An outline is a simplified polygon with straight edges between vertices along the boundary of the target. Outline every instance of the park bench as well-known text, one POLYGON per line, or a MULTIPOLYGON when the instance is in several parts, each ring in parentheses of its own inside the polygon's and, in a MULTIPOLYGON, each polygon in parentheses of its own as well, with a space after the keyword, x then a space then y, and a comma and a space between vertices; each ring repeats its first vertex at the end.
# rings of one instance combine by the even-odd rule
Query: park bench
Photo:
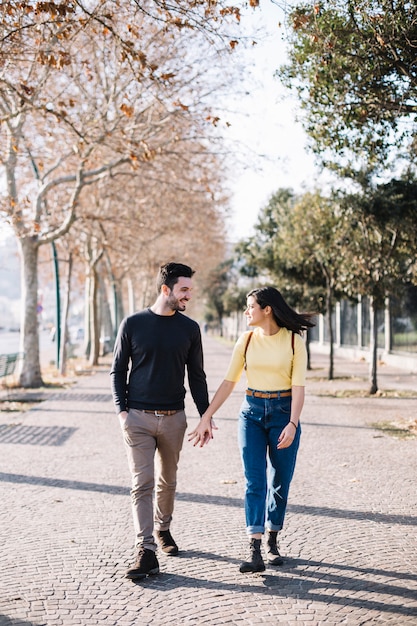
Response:
POLYGON ((13 375, 18 361, 20 357, 20 353, 11 353, 9 354, 0 354, 0 379, 13 375))

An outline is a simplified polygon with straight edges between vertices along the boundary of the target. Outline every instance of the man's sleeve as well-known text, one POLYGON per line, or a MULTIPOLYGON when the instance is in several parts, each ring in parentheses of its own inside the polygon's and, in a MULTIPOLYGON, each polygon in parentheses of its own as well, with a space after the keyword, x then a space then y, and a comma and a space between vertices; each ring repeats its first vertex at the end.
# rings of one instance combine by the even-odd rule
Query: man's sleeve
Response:
POLYGON ((126 323, 126 319, 120 325, 114 348, 113 360, 110 373, 111 381, 111 387, 114 405, 117 415, 122 411, 127 410, 127 378, 129 366, 130 354, 130 343, 127 332, 126 323))
POLYGON ((206 377, 204 370, 202 344, 200 330, 198 326, 195 332, 190 350, 187 364, 188 380, 192 397, 200 415, 201 416, 205 412, 209 405, 208 391, 206 377))

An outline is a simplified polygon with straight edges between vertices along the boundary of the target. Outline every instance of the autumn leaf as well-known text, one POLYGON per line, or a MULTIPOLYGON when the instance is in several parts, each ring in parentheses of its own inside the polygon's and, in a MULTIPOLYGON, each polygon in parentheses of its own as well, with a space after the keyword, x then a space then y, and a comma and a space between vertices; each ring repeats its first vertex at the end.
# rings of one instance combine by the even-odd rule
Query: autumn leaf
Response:
POLYGON ((206 121, 210 121, 214 126, 218 126, 217 125, 220 120, 220 118, 216 116, 216 117, 211 116, 207 116, 206 119, 206 121))
POLYGON ((143 70, 146 66, 147 60, 147 58, 146 54, 142 52, 138 52, 136 56, 139 61, 142 68, 143 70))
POLYGON ((26 84, 24 83, 20 83, 20 87, 27 95, 31 95, 33 91, 33 89, 26 84))
POLYGON ((182 110, 187 111, 189 110, 189 106, 185 105, 179 101, 175 101, 174 103, 173 101, 173 106, 175 106, 181 108, 182 110))
POLYGON ((240 9, 237 7, 230 6, 232 7, 226 7, 220 10, 220 14, 223 18, 227 15, 233 15, 235 16, 237 21, 240 22, 241 15, 240 14, 240 9))
POLYGON ((134 107, 126 105, 127 104, 123 104, 120 106, 120 110, 128 117, 132 117, 132 116, 134 112, 134 107))
POLYGON ((297 13, 293 18, 293 26, 294 30, 296 30, 304 26, 309 22, 310 18, 309 16, 305 14, 297 13))

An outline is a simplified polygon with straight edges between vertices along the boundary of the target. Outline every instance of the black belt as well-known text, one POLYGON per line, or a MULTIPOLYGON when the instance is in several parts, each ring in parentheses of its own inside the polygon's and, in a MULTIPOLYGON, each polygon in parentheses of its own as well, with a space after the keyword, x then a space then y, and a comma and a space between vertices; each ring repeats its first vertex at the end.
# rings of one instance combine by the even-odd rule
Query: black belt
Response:
POLYGON ((285 391, 270 392, 254 391, 249 389, 247 390, 246 391, 246 395, 255 397, 268 399, 272 398, 287 397, 292 395, 292 394, 291 390, 285 391))
POLYGON ((143 412, 153 414, 156 416, 170 416, 175 414, 180 411, 178 410, 143 410, 143 412))

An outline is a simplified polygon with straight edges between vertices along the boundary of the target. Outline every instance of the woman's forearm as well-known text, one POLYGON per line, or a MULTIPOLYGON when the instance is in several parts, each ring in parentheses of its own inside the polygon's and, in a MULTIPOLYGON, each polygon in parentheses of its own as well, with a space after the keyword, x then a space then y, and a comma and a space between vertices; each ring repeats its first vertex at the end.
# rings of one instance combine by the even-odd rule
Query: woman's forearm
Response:
POLYGON ((235 383, 229 381, 223 380, 216 392, 209 406, 201 418, 195 429, 189 433, 188 440, 194 444, 192 445, 202 447, 208 443, 213 437, 213 429, 218 430, 212 419, 214 414, 222 405, 231 393, 235 385, 235 383))
POLYGON ((305 386, 292 386, 292 393, 291 414, 290 421, 294 423, 297 427, 299 422, 304 403, 305 395, 305 386))
POLYGON ((223 404, 230 395, 234 388, 236 383, 231 381, 223 380, 216 392, 208 408, 202 416, 201 420, 210 420, 216 412, 223 404))

